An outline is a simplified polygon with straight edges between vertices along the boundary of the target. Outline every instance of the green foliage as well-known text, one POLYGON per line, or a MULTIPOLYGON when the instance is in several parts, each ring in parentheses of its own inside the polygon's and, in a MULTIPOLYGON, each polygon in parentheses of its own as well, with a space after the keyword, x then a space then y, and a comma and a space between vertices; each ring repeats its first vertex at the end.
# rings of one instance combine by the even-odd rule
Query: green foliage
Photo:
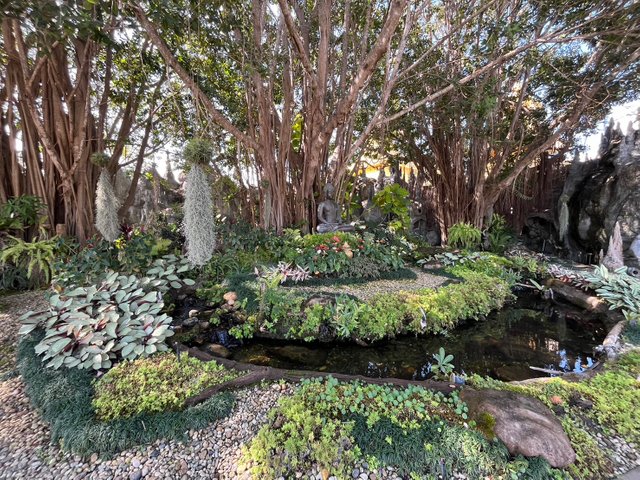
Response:
POLYGON ((380 208, 381 212, 386 216, 391 217, 388 226, 393 232, 406 231, 410 226, 411 220, 409 214, 409 192, 398 184, 394 183, 385 187, 373 196, 373 201, 376 206, 380 208))
POLYGON ((210 140, 202 138, 194 138, 188 141, 184 149, 183 155, 187 163, 187 164, 198 165, 206 165, 213 159, 213 145, 210 140))
POLYGON ((317 276, 368 278, 377 278, 384 272, 396 270, 404 265, 397 248, 384 241, 378 240, 372 235, 367 233, 362 237, 352 234, 340 232, 334 233, 315 234, 291 239, 286 243, 289 247, 284 253, 284 261, 297 265, 317 276))
POLYGON ((584 275, 584 279, 589 283, 590 288, 594 289, 599 297, 603 298, 610 306, 610 309, 621 309, 626 318, 631 321, 640 321, 640 280, 631 276, 626 273, 626 268, 622 267, 614 272, 609 272, 605 266, 602 265, 595 268, 593 273, 588 275, 584 275))
POLYGON ((294 339, 313 340, 321 330, 327 335, 343 339, 354 338, 369 341, 375 341, 408 333, 439 333, 455 327, 461 320, 478 318, 502 307, 511 296, 509 283, 501 278, 476 272, 469 268, 457 268, 456 273, 464 281, 435 289, 425 289, 413 291, 400 291, 375 295, 365 302, 346 295, 340 295, 329 304, 303 308, 306 297, 295 289, 281 287, 279 277, 251 282, 248 277, 235 277, 229 286, 242 298, 246 299, 251 311, 258 311, 256 327, 294 339))
POLYGON ((9 245, 5 247, 0 256, 0 262, 3 264, 12 264, 18 268, 26 270, 26 275, 28 279, 38 286, 48 285, 51 279, 53 267, 56 260, 56 256, 61 253, 61 244, 56 237, 48 240, 39 240, 35 239, 30 242, 25 242, 24 240, 10 236, 10 241, 9 245))
POLYGON ((487 234, 489 242, 489 249, 495 253, 502 254, 505 250, 512 238, 512 237, 508 230, 505 218, 502 216, 497 214, 493 214, 489 225, 487 229, 487 234))
POLYGON ((30 311, 21 317, 23 324, 19 333, 26 334, 39 327, 46 328, 46 336, 36 347, 36 354, 42 355, 48 366, 57 369, 63 366, 70 368, 92 368, 96 370, 110 368, 113 362, 122 359, 132 359, 168 349, 163 341, 174 333, 170 330, 171 318, 162 312, 164 305, 161 292, 195 283, 190 279, 181 279, 177 276, 189 270, 189 265, 183 260, 181 265, 176 257, 170 256, 155 262, 145 277, 125 276, 112 271, 99 285, 79 287, 63 293, 51 295, 49 299, 50 307, 48 311, 35 313, 30 311))
POLYGON ((242 270, 238 257, 235 251, 230 252, 217 253, 212 256, 205 266, 203 273, 208 282, 217 283, 222 281, 231 274, 237 273, 242 270))
POLYGON ((102 239, 93 238, 89 240, 83 248, 76 244, 67 242, 69 255, 59 257, 53 268, 53 283, 62 288, 70 288, 76 286, 85 286, 98 283, 105 277, 107 271, 111 270, 128 275, 144 275, 153 261, 176 254, 179 250, 173 240, 153 236, 136 228, 128 231, 119 238, 112 244, 102 239))
POLYGON ((538 459, 526 460, 520 456, 511 463, 506 447, 498 442, 489 442, 478 432, 465 427, 468 409, 455 392, 448 396, 418 387, 397 388, 356 382, 341 383, 330 377, 326 379, 304 380, 294 396, 280 399, 277 408, 270 412, 270 423, 261 429, 244 453, 243 459, 257 478, 291 477, 298 471, 317 467, 338 478, 349 478, 356 461, 364 458, 371 468, 389 465, 398 469, 401 475, 419 478, 432 478, 441 473, 441 458, 448 472, 458 471, 473 479, 492 475, 496 478, 526 478, 546 480, 560 473, 552 470, 546 462, 538 459))
POLYGON ((22 230, 31 226, 35 226, 40 225, 46 206, 38 196, 24 195, 17 197, 11 198, 4 204, 0 208, 0 232, 7 230, 22 230))
POLYGON ((435 361, 432 370, 437 378, 439 378, 447 380, 454 369, 454 366, 452 362, 454 356, 450 354, 448 356, 445 352, 444 348, 440 346, 439 352, 432 355, 432 356, 435 361))
POLYGON ((233 396, 227 393, 217 395, 197 406, 181 411, 156 414, 141 414, 133 417, 107 422, 98 421, 91 403, 94 394, 93 385, 93 376, 87 371, 75 369, 65 369, 55 370, 44 368, 40 359, 34 352, 35 346, 41 341, 42 333, 35 333, 22 338, 18 348, 19 370, 26 387, 27 394, 42 418, 50 424, 51 438, 53 442, 58 442, 64 450, 83 456, 92 454, 109 455, 140 445, 152 443, 158 439, 171 440, 184 440, 188 431, 192 429, 203 429, 211 423, 228 415, 233 407, 233 396))
POLYGON ((481 242, 482 234, 479 229, 468 223, 461 222, 451 226, 448 231, 448 243, 450 246, 468 249, 474 249, 479 247, 481 242))
POLYGON ((129 417, 143 413, 152 413, 183 409, 185 400, 211 386, 225 382, 237 377, 239 374, 228 370, 212 361, 205 362, 183 355, 179 361, 175 354, 170 352, 136 360, 121 362, 109 371, 96 382, 93 406, 99 419, 105 421, 129 417))

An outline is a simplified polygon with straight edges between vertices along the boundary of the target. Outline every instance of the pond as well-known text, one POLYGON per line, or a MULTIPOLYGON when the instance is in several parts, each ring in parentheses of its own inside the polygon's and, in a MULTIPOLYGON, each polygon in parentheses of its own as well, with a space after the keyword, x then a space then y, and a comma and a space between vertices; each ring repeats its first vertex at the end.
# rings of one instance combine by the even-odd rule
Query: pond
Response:
POLYGON ((519 296, 516 302, 480 321, 470 321, 446 335, 423 337, 407 336, 366 347, 346 343, 314 344, 265 340, 253 340, 231 348, 232 358, 237 361, 281 368, 364 375, 372 377, 391 377, 407 379, 424 379, 428 377, 432 355, 442 347, 455 357, 453 361, 457 372, 475 373, 506 381, 519 380, 546 375, 528 368, 531 366, 557 369, 561 366, 572 370, 577 359, 580 364, 587 364, 587 358, 593 356, 593 348, 601 343, 607 332, 602 317, 562 303, 545 301, 534 295, 527 293, 519 296))

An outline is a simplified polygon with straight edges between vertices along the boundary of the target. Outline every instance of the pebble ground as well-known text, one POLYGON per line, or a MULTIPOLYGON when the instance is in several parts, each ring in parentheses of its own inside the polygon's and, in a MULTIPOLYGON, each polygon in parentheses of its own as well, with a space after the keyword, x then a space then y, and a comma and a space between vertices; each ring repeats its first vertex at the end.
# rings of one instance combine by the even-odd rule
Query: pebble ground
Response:
MULTIPOLYGON (((0 365, 0 458, 0 480, 9 479, 58 480, 106 479, 123 480, 158 479, 184 480, 193 479, 249 479, 250 475, 239 462, 243 447, 252 439, 267 420, 267 414, 276 404, 278 399, 293 392, 293 386, 276 384, 243 389, 236 393, 236 404, 230 416, 202 430, 188 432, 188 441, 184 442, 158 440, 152 444, 128 450, 106 460, 94 455, 89 458, 82 458, 64 452, 56 445, 51 443, 48 425, 41 420, 27 398, 21 378, 9 375, 15 364, 13 345, 16 341, 18 316, 26 311, 42 309, 46 305, 40 292, 30 293, 0 298, 0 350, 4 360, 0 365)), ((612 457, 618 475, 640 464, 640 456, 632 446, 617 438, 599 436, 598 440, 605 448, 614 450, 612 457)), ((371 471, 363 461, 352 472, 353 480, 402 480, 391 467, 371 471)), ((296 472, 295 479, 322 480, 321 472, 296 472)), ((465 478, 462 474, 454 478, 465 478)))

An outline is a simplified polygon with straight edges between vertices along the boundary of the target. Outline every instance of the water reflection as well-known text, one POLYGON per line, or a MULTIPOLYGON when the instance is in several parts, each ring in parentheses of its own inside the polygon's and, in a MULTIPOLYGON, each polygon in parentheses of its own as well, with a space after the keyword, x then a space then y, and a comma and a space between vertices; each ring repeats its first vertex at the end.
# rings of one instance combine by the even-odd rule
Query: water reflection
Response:
POLYGON ((372 377, 391 377, 411 379, 423 379, 430 376, 434 355, 441 346, 455 357, 453 362, 458 372, 463 370, 504 380, 518 380, 539 376, 539 372, 532 371, 529 366, 546 367, 553 364, 557 370, 560 360, 557 352, 564 351, 567 366, 573 369, 576 361, 592 355, 592 349, 604 338, 606 331, 599 318, 591 314, 587 314, 570 306, 550 305, 534 296, 523 296, 515 304, 491 315, 484 320, 469 323, 444 336, 420 337, 403 337, 370 347, 342 344, 323 345, 319 344, 288 344, 280 342, 253 342, 232 351, 234 360, 249 362, 259 358, 263 365, 266 360, 269 365, 282 368, 296 368, 364 375, 372 377))

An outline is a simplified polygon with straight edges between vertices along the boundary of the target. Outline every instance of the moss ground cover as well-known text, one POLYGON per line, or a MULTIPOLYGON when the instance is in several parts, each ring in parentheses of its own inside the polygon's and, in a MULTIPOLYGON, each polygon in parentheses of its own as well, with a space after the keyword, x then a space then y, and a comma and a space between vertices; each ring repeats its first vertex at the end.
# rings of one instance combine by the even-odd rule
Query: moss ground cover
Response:
POLYGON ((312 380, 304 382, 294 396, 281 399, 279 406, 270 413, 271 423, 263 427, 244 453, 244 460, 251 468, 255 478, 292 477, 295 472, 316 467, 328 474, 341 478, 349 478, 355 462, 364 458, 372 469, 389 465, 396 467, 402 474, 414 478, 437 478, 443 471, 451 473, 455 471, 466 473, 469 478, 523 478, 540 479, 563 478, 562 472, 552 469, 541 459, 510 459, 505 446, 497 441, 489 441, 480 433, 466 424, 466 405, 454 394, 447 396, 417 387, 398 389, 388 386, 366 385, 355 383, 340 383, 331 378, 324 380, 312 380))
POLYGON ((140 444, 150 443, 160 438, 169 439, 185 439, 187 430, 203 428, 212 422, 228 415, 233 407, 233 395, 226 393, 220 394, 199 405, 182 411, 157 413, 152 414, 144 413, 123 419, 105 422, 98 420, 91 402, 94 393, 93 376, 85 370, 63 368, 59 370, 53 370, 45 367, 34 351, 35 345, 40 341, 39 334, 33 333, 23 338, 18 349, 19 369, 25 383, 28 395, 44 420, 50 423, 52 441, 60 443, 67 450, 80 455, 88 455, 94 453, 105 455, 112 454, 140 444))
POLYGON ((640 385, 637 379, 640 374, 640 352, 632 351, 623 356, 616 362, 607 366, 605 371, 590 379, 577 383, 557 378, 549 382, 526 385, 514 385, 476 376, 472 377, 472 384, 479 387, 505 389, 533 396, 544 402, 557 413, 561 413, 560 419, 577 453, 577 463, 569 469, 574 478, 607 478, 611 467, 606 454, 598 445, 593 435, 593 426, 605 434, 617 434, 636 445, 640 444, 640 385), (585 408, 585 401, 593 406, 585 408))
POLYGON ((184 355, 178 360, 174 353, 165 353, 142 359, 122 362, 110 370, 96 382, 93 405, 99 418, 105 420, 130 417, 139 414, 183 409, 185 400, 209 387, 237 378, 241 373, 228 370, 214 362, 203 362, 191 357, 184 355))

